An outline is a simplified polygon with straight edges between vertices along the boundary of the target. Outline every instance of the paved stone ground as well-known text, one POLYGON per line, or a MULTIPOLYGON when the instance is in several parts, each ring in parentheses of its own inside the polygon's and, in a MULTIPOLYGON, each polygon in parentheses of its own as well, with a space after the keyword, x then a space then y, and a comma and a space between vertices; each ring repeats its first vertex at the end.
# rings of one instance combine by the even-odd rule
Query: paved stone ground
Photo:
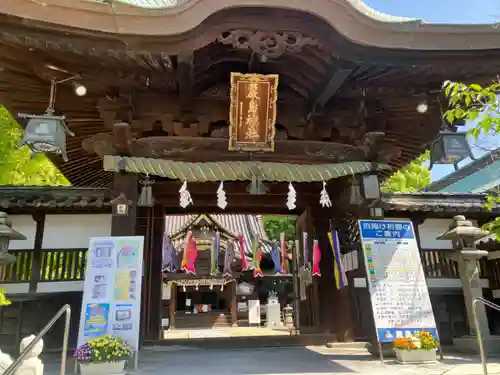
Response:
MULTIPOLYGON (((140 354, 140 365, 138 371, 129 371, 130 375, 265 375, 352 375, 359 373, 374 375, 482 375, 482 370, 478 358, 469 358, 453 356, 446 356, 443 362, 425 365, 401 365, 389 360, 383 363, 371 356, 363 349, 357 348, 341 349, 337 348, 329 349, 325 347, 304 347, 270 348, 240 350, 216 350, 162 347, 144 349, 140 354)), ((500 375, 500 359, 489 358, 489 375, 500 375)), ((47 360, 45 368, 45 375, 55 375, 59 373, 58 362, 47 360)), ((67 374, 73 374, 73 366, 69 363, 67 374)))

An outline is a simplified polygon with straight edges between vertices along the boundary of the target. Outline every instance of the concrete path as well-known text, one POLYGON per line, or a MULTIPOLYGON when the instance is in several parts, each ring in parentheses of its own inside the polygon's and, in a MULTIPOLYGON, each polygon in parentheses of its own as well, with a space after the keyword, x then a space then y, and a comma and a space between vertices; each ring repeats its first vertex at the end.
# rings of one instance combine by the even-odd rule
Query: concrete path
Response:
MULTIPOLYGON (((128 371, 132 375, 290 375, 352 375, 359 373, 370 375, 481 375, 482 371, 479 359, 451 356, 446 356, 444 361, 435 364, 421 365, 400 365, 391 360, 383 363, 368 354, 365 349, 355 348, 344 349, 320 347, 300 347, 224 350, 208 350, 166 347, 156 347, 142 350, 140 354, 140 366, 138 371, 128 371)), ((489 358, 489 375, 500 375, 500 360, 489 358)), ((57 375, 59 371, 56 362, 46 363, 45 375, 57 375)), ((69 365, 67 374, 73 374, 73 368, 69 365)))

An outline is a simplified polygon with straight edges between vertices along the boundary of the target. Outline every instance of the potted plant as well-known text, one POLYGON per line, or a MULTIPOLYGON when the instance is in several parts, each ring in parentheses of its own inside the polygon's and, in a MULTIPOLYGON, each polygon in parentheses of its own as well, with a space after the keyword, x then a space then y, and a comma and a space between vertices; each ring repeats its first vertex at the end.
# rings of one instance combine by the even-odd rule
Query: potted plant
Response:
POLYGON ((132 355, 132 349, 123 339, 109 335, 90 340, 85 344, 76 349, 74 353, 74 358, 80 365, 80 371, 81 375, 106 375, 123 374, 125 363, 132 355))
POLYGON ((398 362, 403 363, 419 363, 436 362, 436 352, 439 345, 439 341, 435 339, 433 335, 426 331, 420 331, 409 337, 398 338, 394 341, 393 346, 396 356, 398 362))

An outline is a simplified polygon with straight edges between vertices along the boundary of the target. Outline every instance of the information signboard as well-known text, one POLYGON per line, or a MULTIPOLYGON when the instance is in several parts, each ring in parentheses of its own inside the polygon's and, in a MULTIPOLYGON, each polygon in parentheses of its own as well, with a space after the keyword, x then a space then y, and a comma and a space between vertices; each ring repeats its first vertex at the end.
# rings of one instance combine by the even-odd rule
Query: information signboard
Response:
POLYGON ((122 338, 130 344, 134 350, 138 351, 139 341, 141 296, 144 236, 133 236, 131 237, 117 237, 95 238, 90 239, 86 270, 78 338, 78 346, 82 345, 90 339, 109 334, 122 338))
POLYGON ((359 220, 359 225, 367 276, 367 284, 369 289, 378 341, 383 342, 393 342, 396 338, 410 336, 419 331, 424 330, 429 332, 438 340, 438 335, 428 290, 413 226, 411 221, 359 220))

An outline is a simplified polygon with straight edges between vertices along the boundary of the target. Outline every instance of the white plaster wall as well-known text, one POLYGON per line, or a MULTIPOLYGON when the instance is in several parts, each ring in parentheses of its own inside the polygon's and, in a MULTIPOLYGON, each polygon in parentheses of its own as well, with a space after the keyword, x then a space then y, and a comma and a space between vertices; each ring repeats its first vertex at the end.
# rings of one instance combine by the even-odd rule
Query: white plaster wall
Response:
POLYGON ((110 236, 111 232, 111 226, 112 214, 68 214, 66 215, 47 215, 45 224, 45 228, 42 246, 43 249, 63 249, 88 248, 89 240, 90 237, 103 237, 110 236))
POLYGON ((26 236, 26 240, 16 240, 10 241, 9 246, 9 250, 30 249, 34 249, 34 241, 36 230, 36 223, 33 219, 32 215, 10 215, 8 216, 12 223, 12 228, 26 236))
MULTIPOLYGON (((419 227, 420 243, 420 249, 453 249, 452 242, 447 240, 437 240, 436 237, 440 235, 449 230, 450 224, 452 223, 452 219, 433 218, 429 218, 424 221, 419 227)), ((472 221, 474 225, 477 225, 476 221, 472 221)))
POLYGON ((448 230, 450 225, 452 221, 451 219, 427 219, 421 224, 419 226, 420 245, 421 249, 453 249, 451 241, 440 240, 436 240, 436 237, 442 234, 448 230))

